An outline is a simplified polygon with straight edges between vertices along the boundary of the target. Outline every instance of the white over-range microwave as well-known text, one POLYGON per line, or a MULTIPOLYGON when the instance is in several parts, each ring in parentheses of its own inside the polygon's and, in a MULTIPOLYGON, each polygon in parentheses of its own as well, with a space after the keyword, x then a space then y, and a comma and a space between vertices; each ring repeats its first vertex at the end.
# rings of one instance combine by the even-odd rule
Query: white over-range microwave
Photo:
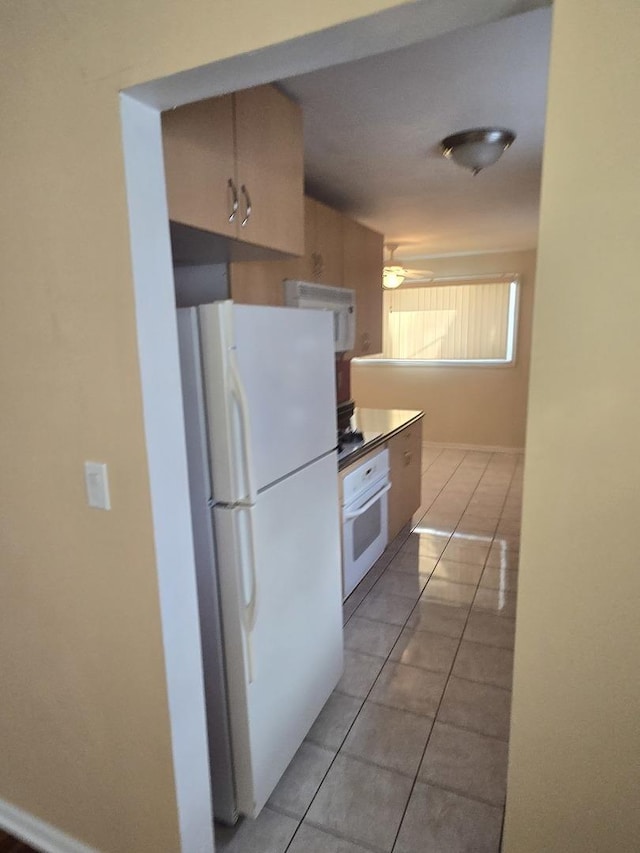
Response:
POLYGON ((297 280, 284 280, 285 305, 291 307, 305 308, 332 311, 334 320, 334 352, 346 352, 354 349, 355 339, 355 322, 356 318, 355 291, 347 288, 335 287, 297 280))

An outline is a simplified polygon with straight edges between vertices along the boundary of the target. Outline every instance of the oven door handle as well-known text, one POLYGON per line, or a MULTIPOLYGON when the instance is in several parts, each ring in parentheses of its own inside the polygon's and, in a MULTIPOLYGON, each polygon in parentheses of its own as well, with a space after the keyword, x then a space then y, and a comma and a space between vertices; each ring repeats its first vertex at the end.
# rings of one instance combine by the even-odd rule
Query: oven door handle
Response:
POLYGON ((360 508, 354 511, 344 512, 343 515, 344 520, 349 520, 357 517, 363 514, 386 493, 390 491, 392 484, 388 483, 360 508))

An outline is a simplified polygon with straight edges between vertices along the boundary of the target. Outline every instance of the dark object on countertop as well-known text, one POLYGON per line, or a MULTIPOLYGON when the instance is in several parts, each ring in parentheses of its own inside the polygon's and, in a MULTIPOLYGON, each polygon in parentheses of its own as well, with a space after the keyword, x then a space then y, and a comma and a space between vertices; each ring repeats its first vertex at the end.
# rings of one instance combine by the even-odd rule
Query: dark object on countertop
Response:
POLYGON ((353 415, 355 407, 355 402, 351 399, 337 405, 337 427, 339 435, 347 431, 351 431, 351 419, 353 415))

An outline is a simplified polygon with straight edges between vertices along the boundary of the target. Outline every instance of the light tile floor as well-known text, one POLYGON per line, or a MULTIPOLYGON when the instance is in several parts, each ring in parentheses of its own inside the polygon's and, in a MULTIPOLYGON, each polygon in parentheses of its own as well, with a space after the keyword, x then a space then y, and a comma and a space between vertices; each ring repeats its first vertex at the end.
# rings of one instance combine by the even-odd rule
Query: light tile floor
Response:
POLYGON ((485 853, 499 853, 506 780, 522 484, 522 455, 424 447, 421 507, 412 523, 389 546, 377 564, 345 603, 345 673, 259 818, 243 821, 233 830, 217 826, 216 847, 225 853, 485 853))

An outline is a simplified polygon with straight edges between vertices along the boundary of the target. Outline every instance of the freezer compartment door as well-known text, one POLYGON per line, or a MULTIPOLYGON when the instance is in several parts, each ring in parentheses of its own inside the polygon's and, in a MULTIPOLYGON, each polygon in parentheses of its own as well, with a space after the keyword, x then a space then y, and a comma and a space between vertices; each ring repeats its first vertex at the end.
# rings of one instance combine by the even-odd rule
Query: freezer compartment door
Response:
POLYGON ((257 492, 330 451, 336 444, 336 408, 335 375, 331 312, 239 305, 226 301, 198 308, 212 460, 214 499, 222 503, 253 503, 257 492))
POLYGON ((230 709, 231 733, 239 812, 254 818, 259 813, 340 678, 343 665, 339 513, 336 457, 332 453, 261 493, 254 507, 214 508, 230 709))

